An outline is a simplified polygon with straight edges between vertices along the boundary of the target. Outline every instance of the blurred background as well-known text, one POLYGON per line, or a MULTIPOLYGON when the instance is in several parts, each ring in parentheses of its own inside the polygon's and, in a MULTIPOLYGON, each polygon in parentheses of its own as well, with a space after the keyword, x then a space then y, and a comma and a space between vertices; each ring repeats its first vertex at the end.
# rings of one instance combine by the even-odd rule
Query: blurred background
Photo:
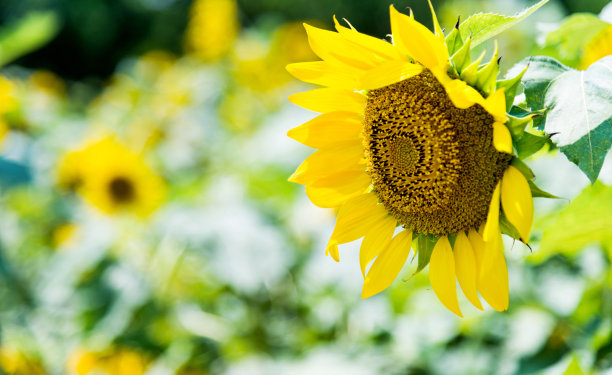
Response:
MULTIPOLYGON (((579 169, 555 150, 540 152, 529 158, 539 186, 563 199, 537 201, 531 250, 521 244, 505 243, 510 275, 510 307, 507 312, 479 311, 463 300, 464 319, 458 318, 440 304, 428 283, 427 272, 411 277, 417 265, 410 262, 390 289, 365 301, 359 298, 363 279, 358 268, 358 242, 342 246, 340 264, 323 254, 334 223, 334 213, 311 205, 300 186, 289 184, 287 178, 311 150, 285 137, 287 131, 316 115, 288 103, 287 95, 311 88, 292 79, 284 69, 285 64, 316 59, 308 47, 302 21, 330 29, 333 15, 347 19, 359 30, 381 38, 389 33, 388 2, 361 0, 0 0, 0 358, 0 374, 204 375, 335 374, 612 374, 612 165, 609 154, 598 182, 592 185, 579 169)), ((548 54, 575 68, 584 69, 594 58, 612 54, 612 7, 604 0, 552 0, 527 20, 499 36, 502 74, 529 54, 548 54)), ((433 2, 445 30, 476 12, 518 13, 532 1, 448 0, 433 2)), ((422 0, 397 0, 396 9, 412 8, 418 21, 432 25, 427 3, 422 0)))

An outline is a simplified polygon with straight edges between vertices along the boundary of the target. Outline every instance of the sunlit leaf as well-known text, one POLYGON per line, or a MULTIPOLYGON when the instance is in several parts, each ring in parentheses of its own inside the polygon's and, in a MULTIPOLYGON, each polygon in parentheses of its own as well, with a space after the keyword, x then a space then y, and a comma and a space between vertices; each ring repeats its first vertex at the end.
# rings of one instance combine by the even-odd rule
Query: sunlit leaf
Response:
POLYGON ((466 40, 470 35, 472 38, 472 48, 480 44, 520 22, 549 1, 547 0, 542 0, 532 6, 513 16, 506 16, 490 13, 479 13, 471 16, 460 24, 459 30, 462 40, 466 40))
POLYGON ((558 214, 554 223, 544 231, 540 246, 529 259, 540 261, 558 253, 565 254, 571 256, 581 251, 586 245, 599 242, 612 243, 612 196, 612 187, 597 182, 588 187, 570 204, 558 214))
POLYGON ((612 143, 612 56, 604 58, 593 64, 585 71, 570 70, 562 74, 552 81, 546 93, 545 106, 549 108, 544 129, 548 134, 552 134, 552 140, 570 160, 579 166, 592 182, 596 180, 603 163, 604 158, 612 143))

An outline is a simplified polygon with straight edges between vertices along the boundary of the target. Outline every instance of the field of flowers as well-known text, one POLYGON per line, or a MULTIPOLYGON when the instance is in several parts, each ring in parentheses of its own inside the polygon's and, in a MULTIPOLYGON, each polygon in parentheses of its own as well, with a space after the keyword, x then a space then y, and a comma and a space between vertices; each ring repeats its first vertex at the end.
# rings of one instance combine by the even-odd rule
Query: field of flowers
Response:
MULTIPOLYGON (((386 291, 361 300, 363 280, 359 264, 359 240, 342 246, 339 264, 324 255, 336 212, 311 205, 303 187, 286 181, 312 150, 287 137, 288 131, 316 115, 289 102, 286 97, 315 87, 293 79, 284 67, 288 64, 319 59, 311 50, 302 22, 332 30, 333 15, 381 38, 389 31, 388 2, 295 2, 215 0, 149 0, 44 2, 9 0, 0 5, 0 230, 0 374, 223 375, 516 374, 612 374, 612 163, 608 149, 599 160, 601 171, 591 180, 552 143, 527 158, 539 186, 559 199, 535 198, 534 223, 529 246, 504 237, 510 284, 510 304, 507 311, 477 310, 460 297, 464 318, 456 317, 437 300, 426 271, 416 274, 417 260, 411 256, 399 277, 386 291), (146 28, 135 20, 124 44, 122 31, 138 11, 151 19, 146 28), (103 17, 114 28, 99 28, 103 17), (82 43, 61 46, 71 38, 82 43)), ((612 6, 600 1, 550 1, 528 19, 498 36, 502 77, 528 55, 550 55, 570 67, 583 70, 612 51, 612 6)), ((516 0, 506 2, 452 0, 434 2, 442 27, 451 31, 460 14, 463 20, 476 11, 515 14, 533 3, 516 0)), ((395 2, 398 10, 411 6, 417 19, 428 25, 430 17, 426 1, 395 2)), ((472 53, 494 49, 491 40, 472 53)))

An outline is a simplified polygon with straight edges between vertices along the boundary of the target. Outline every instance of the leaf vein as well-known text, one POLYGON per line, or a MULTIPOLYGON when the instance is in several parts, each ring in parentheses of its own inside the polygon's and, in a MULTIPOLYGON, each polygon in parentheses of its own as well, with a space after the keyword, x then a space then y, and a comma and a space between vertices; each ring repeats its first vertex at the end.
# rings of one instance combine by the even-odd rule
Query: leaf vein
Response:
POLYGON ((584 71, 580 71, 581 79, 580 78, 581 86, 581 91, 584 110, 585 112, 587 130, 587 135, 589 147, 589 151, 590 163, 591 168, 594 168, 593 149, 591 139, 591 128, 590 123, 589 114, 586 102, 586 95, 584 87, 584 71))

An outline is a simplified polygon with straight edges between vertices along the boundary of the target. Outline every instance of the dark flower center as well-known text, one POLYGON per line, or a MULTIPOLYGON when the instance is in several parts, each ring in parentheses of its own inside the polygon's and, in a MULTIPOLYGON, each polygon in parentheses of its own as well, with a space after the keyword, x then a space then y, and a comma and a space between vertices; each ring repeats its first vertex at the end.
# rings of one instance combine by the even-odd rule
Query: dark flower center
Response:
POLYGON ((492 142, 494 117, 478 104, 465 109, 455 107, 443 87, 429 71, 425 70, 418 75, 383 88, 370 91, 365 111, 364 142, 368 164, 368 171, 372 178, 374 189, 381 202, 398 222, 417 233, 444 235, 476 228, 485 222, 493 190, 511 161, 511 156, 497 151, 492 142))
POLYGON ((109 191, 113 199, 117 203, 129 203, 135 199, 135 191, 133 183, 130 179, 123 177, 116 177, 111 180, 109 187, 109 191))

